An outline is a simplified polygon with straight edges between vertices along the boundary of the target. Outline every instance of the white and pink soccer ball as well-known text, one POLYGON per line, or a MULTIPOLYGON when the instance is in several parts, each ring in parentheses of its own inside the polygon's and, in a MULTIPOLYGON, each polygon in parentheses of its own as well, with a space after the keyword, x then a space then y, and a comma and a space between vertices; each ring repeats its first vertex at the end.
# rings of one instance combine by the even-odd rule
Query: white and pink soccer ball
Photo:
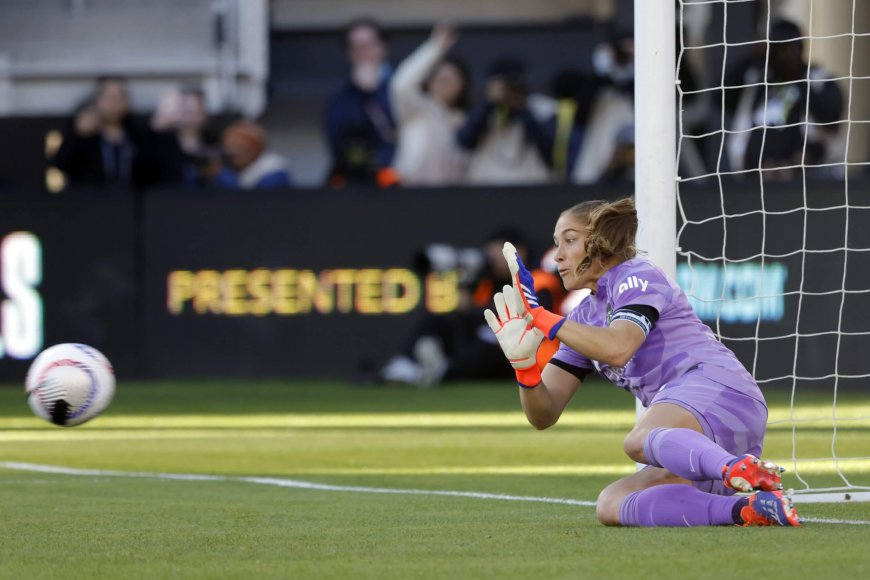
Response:
POLYGON ((63 343, 45 349, 33 361, 26 376, 25 389, 31 410, 39 417, 57 425, 69 427, 82 424, 97 416, 105 410, 112 400, 115 390, 114 370, 106 357, 96 349, 83 344, 63 343))

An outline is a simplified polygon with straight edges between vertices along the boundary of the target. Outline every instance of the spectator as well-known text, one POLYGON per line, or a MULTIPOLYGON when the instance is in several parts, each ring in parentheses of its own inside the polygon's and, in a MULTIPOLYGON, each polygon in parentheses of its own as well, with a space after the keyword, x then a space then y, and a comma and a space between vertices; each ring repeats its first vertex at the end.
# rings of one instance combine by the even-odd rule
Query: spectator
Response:
MULTIPOLYGON (((444 314, 427 314, 413 331, 401 354, 389 360, 380 373, 381 380, 401 382, 422 386, 432 386, 441 383, 463 380, 498 379, 512 376, 504 369, 503 356, 483 317, 484 308, 491 307, 493 293, 511 282, 511 275, 503 258, 502 247, 508 239, 517 241, 518 252, 527 257, 527 250, 518 233, 509 227, 492 234, 483 247, 483 266, 464 280, 460 287, 461 297, 459 306, 455 311, 444 314)), ((556 309, 565 294, 559 277, 550 272, 536 269, 533 273, 539 298, 543 302, 556 309)), ((549 357, 556 351, 555 345, 541 347, 542 356, 549 357)))
POLYGON ((465 121, 468 104, 468 73, 464 63, 446 55, 456 39, 454 31, 446 25, 438 25, 433 30, 430 38, 400 64, 391 82, 390 93, 398 124, 398 141, 395 164, 400 184, 429 186, 457 184, 464 180, 468 162, 467 154, 456 144, 455 132, 465 121))
MULTIPOLYGON (((679 89, 683 99, 677 102, 677 113, 682 125, 682 135, 693 137, 680 140, 678 170, 680 177, 698 177, 709 173, 708 163, 704 153, 714 146, 714 140, 710 136, 700 137, 700 135, 715 134, 722 115, 716 115, 712 101, 713 95, 712 91, 702 91, 705 87, 703 76, 696 68, 698 55, 689 51, 681 57, 677 58, 679 89)), ((681 47, 681 42, 692 34, 685 25, 682 32, 679 27, 675 29, 675 42, 677 47, 681 47)), ((720 100, 722 95, 716 95, 720 100)))
MULTIPOLYGON (((768 43, 763 44, 767 49, 768 55, 761 54, 745 68, 741 85, 745 87, 740 93, 731 129, 733 133, 728 142, 728 152, 732 170, 781 167, 803 163, 810 165, 827 162, 828 141, 836 136, 839 126, 819 126, 815 123, 832 123, 841 120, 843 105, 843 96, 838 84, 825 69, 809 65, 803 55, 802 31, 795 23, 781 19, 771 23, 768 43), (768 61, 766 75, 764 68, 764 60, 768 61)), ((784 168, 771 172, 766 172, 766 176, 786 179, 791 177, 789 168, 784 168)))
POLYGON ((208 132, 208 115, 205 104, 204 94, 200 89, 190 87, 168 93, 161 100, 151 120, 151 128, 155 132, 160 151, 161 180, 168 183, 182 183, 188 186, 201 187, 210 184, 220 169, 220 146, 215 137, 208 132))
POLYGON ((147 185, 153 181, 155 170, 154 148, 146 130, 135 123, 130 114, 126 80, 120 77, 103 77, 98 80, 94 97, 78 109, 73 120, 64 132, 61 146, 49 163, 65 173, 71 186, 100 187, 104 186, 139 187, 147 185))
POLYGON ((547 140, 543 127, 527 106, 529 91, 527 72, 524 64, 515 58, 510 57, 497 60, 489 71, 485 89, 485 102, 473 109, 466 122, 457 134, 459 145, 472 152, 469 167, 469 182, 477 184, 521 184, 548 182, 551 178, 545 159, 548 154, 547 140))
POLYGON ((545 160, 552 169, 555 178, 560 181, 568 181, 572 175, 584 142, 586 128, 592 103, 597 87, 597 82, 579 71, 567 69, 558 72, 551 82, 550 92, 551 98, 537 99, 534 104, 537 117, 541 118, 547 145, 545 160))
POLYGON ((229 125, 222 133, 221 144, 226 165, 218 174, 214 182, 218 187, 249 189, 263 189, 289 187, 293 184, 284 159, 275 153, 266 149, 266 135, 262 127, 252 121, 242 120, 229 125))
POLYGON ((592 60, 594 72, 602 88, 598 92, 591 111, 585 138, 588 143, 595 143, 594 147, 583 148, 575 165, 572 177, 574 183, 589 184, 630 177, 634 161, 634 47, 632 31, 615 29, 611 32, 609 40, 600 44, 594 49, 592 60))
POLYGON ((388 50, 382 30, 373 20, 357 19, 349 25, 345 35, 347 53, 350 64, 350 77, 346 83, 328 102, 325 115, 325 124, 332 160, 328 182, 334 187, 340 187, 347 183, 366 184, 389 184, 395 147, 395 127, 389 100, 389 86, 392 70, 387 60, 388 50))

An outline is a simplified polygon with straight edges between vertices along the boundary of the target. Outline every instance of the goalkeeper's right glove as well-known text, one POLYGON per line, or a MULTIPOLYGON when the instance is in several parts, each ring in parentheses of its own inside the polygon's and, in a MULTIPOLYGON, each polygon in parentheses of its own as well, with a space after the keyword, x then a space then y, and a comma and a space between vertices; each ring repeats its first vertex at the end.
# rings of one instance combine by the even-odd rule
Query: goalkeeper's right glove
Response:
POLYGON ((553 313, 540 306, 535 290, 533 276, 524 265, 515 248, 510 242, 505 242, 503 249, 503 254, 507 262, 513 280, 514 286, 520 293, 526 311, 532 319, 535 327, 541 330, 551 341, 555 338, 558 331, 565 322, 565 317, 553 313))
POLYGON ((526 388, 535 388, 541 381, 541 373, 536 360, 537 351, 544 337, 542 332, 530 324, 530 317, 526 314, 522 298, 518 290, 511 286, 504 286, 503 292, 494 294, 494 301, 498 317, 490 309, 484 312, 485 319, 494 333, 506 357, 515 370, 519 386, 526 388))

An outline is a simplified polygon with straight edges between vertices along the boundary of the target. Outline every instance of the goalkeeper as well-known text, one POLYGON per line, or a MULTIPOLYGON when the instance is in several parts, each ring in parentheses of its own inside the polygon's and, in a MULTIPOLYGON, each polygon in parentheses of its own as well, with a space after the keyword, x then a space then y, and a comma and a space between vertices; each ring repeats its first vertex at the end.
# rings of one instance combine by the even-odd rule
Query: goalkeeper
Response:
POLYGON ((597 517, 604 525, 645 526, 764 525, 798 526, 798 519, 789 497, 782 495, 779 466, 759 459, 768 415, 764 396, 748 371, 696 316, 679 286, 654 264, 636 255, 637 214, 632 198, 609 202, 584 202, 563 212, 556 223, 554 237, 559 274, 567 290, 589 289, 592 293, 565 318, 539 307, 530 275, 509 242, 503 250, 515 283, 494 296, 497 314, 487 310, 485 316, 518 377, 522 407, 530 423, 539 430, 554 425, 585 377, 593 371, 637 397, 647 409, 623 443, 626 455, 647 467, 604 488, 597 501, 597 517), (541 372, 534 359, 537 349, 544 336, 561 340, 561 348, 541 372), (736 491, 754 492, 747 496, 734 495, 736 491))

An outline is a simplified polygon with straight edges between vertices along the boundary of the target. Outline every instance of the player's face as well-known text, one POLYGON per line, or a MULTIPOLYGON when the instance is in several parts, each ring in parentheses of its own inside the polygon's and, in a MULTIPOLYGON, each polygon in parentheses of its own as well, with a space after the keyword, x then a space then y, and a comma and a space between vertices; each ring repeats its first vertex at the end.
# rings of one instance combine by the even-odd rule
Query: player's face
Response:
POLYGON ((564 213, 556 223, 554 234, 554 243, 557 249, 555 258, 558 268, 558 273, 566 290, 576 290, 587 288, 594 291, 600 273, 596 274, 594 266, 578 276, 577 268, 587 255, 585 247, 586 235, 586 221, 564 213))

